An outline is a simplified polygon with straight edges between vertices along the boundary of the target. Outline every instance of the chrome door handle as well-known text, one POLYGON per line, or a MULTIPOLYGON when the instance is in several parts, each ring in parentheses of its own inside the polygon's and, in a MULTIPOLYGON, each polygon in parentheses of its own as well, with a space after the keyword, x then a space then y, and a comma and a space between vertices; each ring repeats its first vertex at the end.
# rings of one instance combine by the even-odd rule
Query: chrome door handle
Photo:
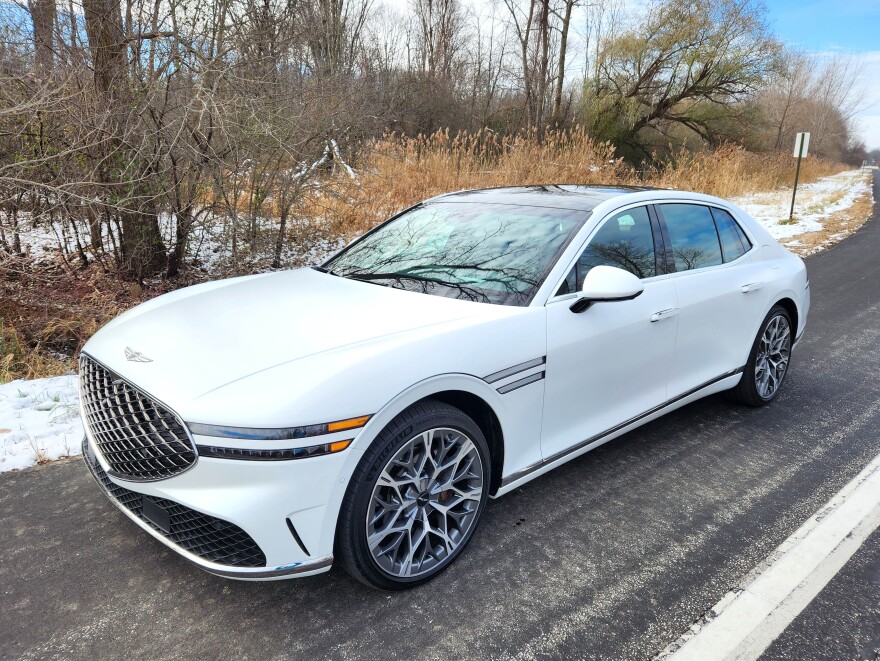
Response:
POLYGON ((679 311, 679 308, 671 308, 663 310, 651 314, 650 319, 651 323, 655 322, 673 317, 677 315, 679 311))
POLYGON ((741 289, 742 293, 747 293, 761 289, 765 284, 762 282, 755 282, 742 285, 741 289))

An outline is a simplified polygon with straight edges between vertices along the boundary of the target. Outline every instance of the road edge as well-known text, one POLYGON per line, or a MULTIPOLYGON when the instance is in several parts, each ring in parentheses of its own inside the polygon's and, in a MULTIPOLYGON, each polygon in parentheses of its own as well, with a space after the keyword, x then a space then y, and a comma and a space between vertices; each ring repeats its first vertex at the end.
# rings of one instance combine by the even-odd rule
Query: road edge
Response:
POLYGON ((744 578, 740 586, 728 592, 682 636, 655 657, 654 661, 725 661, 757 659, 840 570, 865 541, 880 525, 880 454, 744 578))

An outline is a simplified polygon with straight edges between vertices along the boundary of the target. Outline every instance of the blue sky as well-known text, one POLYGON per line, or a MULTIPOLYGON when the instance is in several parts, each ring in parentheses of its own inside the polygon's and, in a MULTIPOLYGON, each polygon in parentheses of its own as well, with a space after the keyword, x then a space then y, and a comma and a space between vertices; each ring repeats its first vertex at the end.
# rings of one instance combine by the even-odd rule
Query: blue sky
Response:
POLYGON ((869 148, 880 148, 880 0, 765 0, 769 11, 769 19, 774 32, 787 43, 802 50, 812 52, 841 52, 854 55, 862 62, 863 70, 861 83, 865 93, 864 107, 857 117, 861 137, 869 148))
POLYGON ((839 48, 855 52, 880 51, 880 0, 765 0, 774 31, 786 41, 799 44, 806 50, 824 50, 839 48))

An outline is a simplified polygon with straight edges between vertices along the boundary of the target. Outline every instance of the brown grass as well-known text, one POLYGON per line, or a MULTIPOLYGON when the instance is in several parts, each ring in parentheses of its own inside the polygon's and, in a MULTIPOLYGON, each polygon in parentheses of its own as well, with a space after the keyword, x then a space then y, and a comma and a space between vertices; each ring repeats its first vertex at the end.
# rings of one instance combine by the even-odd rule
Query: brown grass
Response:
POLYGON ((38 342, 32 346, 27 343, 22 336, 14 327, 8 326, 0 321, 0 383, 4 383, 20 378, 30 379, 63 374, 70 372, 74 367, 72 359, 62 358, 47 352, 38 342))
POLYGON ((8 258, 0 262, 0 384, 19 378, 33 379, 69 373, 76 368, 75 359, 81 346, 106 322, 137 303, 174 288, 172 284, 164 283, 151 289, 145 289, 103 272, 96 264, 84 270, 74 271, 51 265, 36 265, 24 259, 8 258))
MULTIPOLYGON (((393 135, 377 142, 359 169, 360 176, 357 182, 310 199, 306 205, 306 216, 327 219, 335 232, 349 236, 363 232, 391 215, 428 197, 455 190, 512 185, 557 183, 646 185, 695 191, 726 197, 789 185, 793 175, 793 158, 783 153, 754 154, 734 145, 723 146, 713 151, 681 153, 669 165, 639 171, 614 157, 610 145, 594 143, 582 129, 568 132, 548 132, 540 142, 534 133, 505 138, 488 130, 451 136, 447 131, 414 138, 393 135)), ((807 182, 843 170, 844 166, 817 159, 806 159, 801 168, 801 182, 807 182)))

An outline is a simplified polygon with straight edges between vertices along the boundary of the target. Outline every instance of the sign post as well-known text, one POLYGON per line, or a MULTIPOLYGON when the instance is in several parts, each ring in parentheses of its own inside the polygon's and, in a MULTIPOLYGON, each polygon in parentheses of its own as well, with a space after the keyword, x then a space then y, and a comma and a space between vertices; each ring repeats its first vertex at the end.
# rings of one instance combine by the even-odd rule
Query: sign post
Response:
POLYGON ((796 134, 794 150, 794 155, 797 159, 797 163, 789 221, 793 220, 793 215, 800 168, 802 158, 807 156, 810 136, 810 132, 801 132, 796 134))

